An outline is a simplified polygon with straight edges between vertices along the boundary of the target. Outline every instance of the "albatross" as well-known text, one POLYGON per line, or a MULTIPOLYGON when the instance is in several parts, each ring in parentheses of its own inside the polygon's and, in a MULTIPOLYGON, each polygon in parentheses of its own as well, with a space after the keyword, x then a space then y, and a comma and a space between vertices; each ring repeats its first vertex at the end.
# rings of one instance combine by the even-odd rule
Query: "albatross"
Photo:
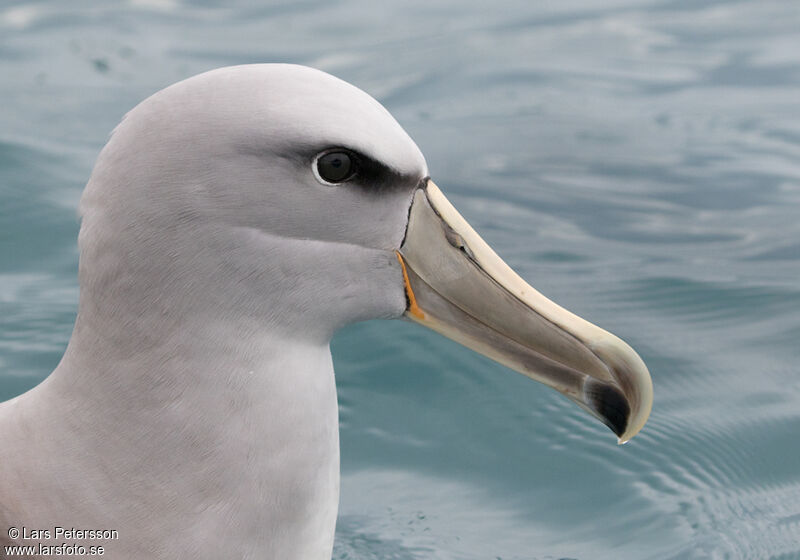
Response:
POLYGON ((144 100, 124 117, 99 155, 80 202, 79 307, 73 332, 60 364, 39 386, 0 405, 0 526, 3 545, 56 545, 51 534, 56 526, 81 530, 61 540, 76 547, 102 546, 113 559, 175 558, 330 559, 339 497, 339 444, 337 396, 329 342, 339 328, 364 319, 403 318, 425 326, 560 392, 609 427, 623 443, 642 429, 652 406, 652 380, 641 358, 622 340, 563 309, 529 286, 480 238, 430 178, 424 156, 384 106, 359 89, 322 71, 297 65, 259 64, 216 69, 174 84, 144 100), (98 541, 89 530, 117 531, 117 537, 98 541), (31 530, 50 530, 50 539, 31 537, 31 530))

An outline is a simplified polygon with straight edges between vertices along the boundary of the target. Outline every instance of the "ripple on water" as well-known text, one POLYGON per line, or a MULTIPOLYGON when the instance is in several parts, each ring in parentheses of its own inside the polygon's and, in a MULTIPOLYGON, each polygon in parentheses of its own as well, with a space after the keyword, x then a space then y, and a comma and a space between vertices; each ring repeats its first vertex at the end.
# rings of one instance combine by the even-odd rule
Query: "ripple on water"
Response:
POLYGON ((0 142, 0 255, 0 333, 0 353, 3 357, 3 381, 0 385, 0 400, 16 395, 23 389, 29 389, 52 370, 59 361, 68 340, 77 304, 77 242, 78 220, 75 208, 80 190, 72 181, 77 165, 65 158, 24 144, 0 142))

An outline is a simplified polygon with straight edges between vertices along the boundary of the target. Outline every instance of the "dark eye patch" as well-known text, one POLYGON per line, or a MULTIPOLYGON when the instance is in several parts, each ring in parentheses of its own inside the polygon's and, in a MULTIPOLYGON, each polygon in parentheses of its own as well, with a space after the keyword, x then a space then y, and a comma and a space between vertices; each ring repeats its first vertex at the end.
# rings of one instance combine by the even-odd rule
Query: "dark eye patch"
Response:
POLYGON ((311 152, 310 160, 316 177, 327 183, 350 189, 357 189, 369 195, 378 195, 385 192, 395 190, 411 190, 419 181, 418 177, 404 174, 367 154, 346 146, 317 146, 306 146, 304 149, 295 148, 294 153, 311 152))

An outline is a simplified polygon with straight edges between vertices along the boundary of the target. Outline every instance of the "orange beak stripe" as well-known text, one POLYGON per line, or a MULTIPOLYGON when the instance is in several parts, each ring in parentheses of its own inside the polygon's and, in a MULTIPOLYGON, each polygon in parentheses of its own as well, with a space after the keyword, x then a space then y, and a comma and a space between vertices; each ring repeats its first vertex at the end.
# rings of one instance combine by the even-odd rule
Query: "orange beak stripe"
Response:
POLYGON ((425 319, 425 314, 417 304, 415 296, 411 287, 405 263, 400 253, 396 251, 395 252, 402 269, 403 276, 406 294, 409 303, 407 312, 418 319, 422 320, 425 319))

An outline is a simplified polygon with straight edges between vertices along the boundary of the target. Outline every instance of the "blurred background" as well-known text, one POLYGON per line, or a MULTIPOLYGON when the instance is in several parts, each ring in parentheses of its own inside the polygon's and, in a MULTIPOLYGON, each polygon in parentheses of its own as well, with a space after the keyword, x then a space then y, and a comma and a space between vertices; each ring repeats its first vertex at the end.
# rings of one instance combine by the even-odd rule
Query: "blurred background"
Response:
POLYGON ((368 322, 340 332, 333 344, 340 399, 343 480, 335 559, 781 559, 800 558, 800 3, 795 0, 422 1, 185 2, 178 0, 5 2, 0 3, 0 401, 36 385, 55 367, 68 341, 77 306, 77 202, 97 154, 120 117, 143 98, 175 81, 218 66, 257 62, 296 62, 326 70, 364 89, 387 107, 421 147, 435 181, 486 240, 535 287, 569 309, 627 339, 649 364, 656 389, 651 421, 633 442, 618 447, 611 432, 559 395, 434 334, 403 322, 368 322))

